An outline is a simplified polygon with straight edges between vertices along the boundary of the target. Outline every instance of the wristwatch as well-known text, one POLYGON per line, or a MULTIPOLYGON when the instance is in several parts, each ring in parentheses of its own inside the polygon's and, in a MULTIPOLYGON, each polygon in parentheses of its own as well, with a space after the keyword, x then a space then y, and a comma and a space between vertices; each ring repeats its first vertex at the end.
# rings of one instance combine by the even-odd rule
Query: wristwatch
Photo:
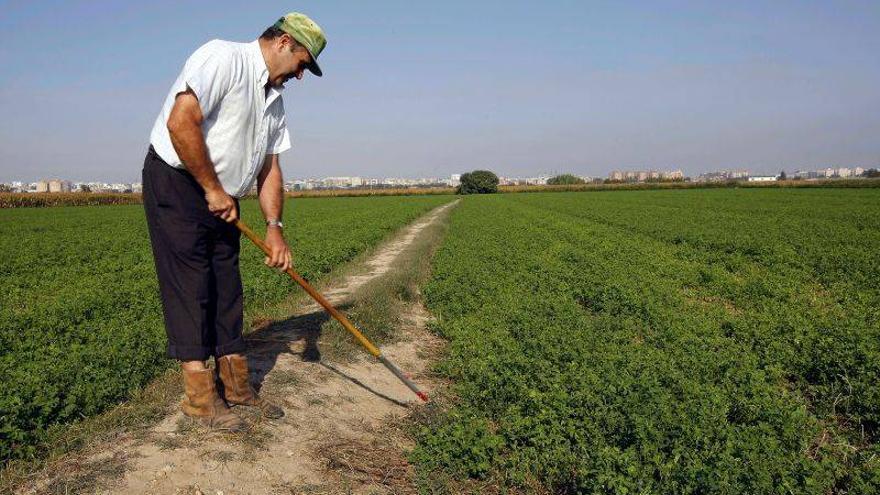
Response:
POLYGON ((283 223, 279 220, 276 219, 266 220, 266 225, 269 226, 275 226, 279 228, 283 228, 283 223))

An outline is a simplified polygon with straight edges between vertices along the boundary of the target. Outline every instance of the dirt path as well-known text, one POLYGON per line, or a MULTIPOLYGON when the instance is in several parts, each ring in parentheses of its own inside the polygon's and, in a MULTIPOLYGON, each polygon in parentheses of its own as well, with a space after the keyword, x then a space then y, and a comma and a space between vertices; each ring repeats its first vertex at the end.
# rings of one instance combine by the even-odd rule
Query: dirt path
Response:
MULTIPOLYGON (((313 302, 303 306, 288 319, 269 323, 248 338, 248 355, 253 381, 261 390, 261 394, 282 405, 287 415, 278 420, 264 420, 245 411, 239 411, 252 426, 247 434, 216 434, 194 425, 178 411, 168 417, 141 438, 121 441, 83 463, 84 468, 100 471, 87 493, 169 494, 372 493, 398 492, 386 482, 364 481, 364 473, 346 463, 346 446, 389 445, 380 430, 395 416, 405 416, 418 399, 368 354, 360 354, 351 362, 335 363, 319 359, 321 341, 317 334, 328 316, 313 302), (335 464, 336 471, 328 470, 328 464, 335 464)), ((441 219, 455 203, 433 209, 380 248, 365 263, 362 270, 323 290, 334 305, 344 305, 364 284, 385 275, 425 228, 441 219)), ((431 348, 440 344, 425 328, 429 316, 419 304, 413 304, 403 317, 407 323, 400 339, 382 350, 430 393, 433 384, 423 375, 431 348)), ((391 459, 383 459, 383 469, 396 469, 391 459)), ((45 486, 37 491, 58 492, 45 486)))

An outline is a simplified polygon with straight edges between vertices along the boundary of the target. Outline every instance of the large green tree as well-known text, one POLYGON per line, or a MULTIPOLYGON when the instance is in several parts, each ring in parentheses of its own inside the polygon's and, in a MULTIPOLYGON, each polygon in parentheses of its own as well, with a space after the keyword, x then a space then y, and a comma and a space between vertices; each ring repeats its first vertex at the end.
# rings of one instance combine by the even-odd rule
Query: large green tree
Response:
POLYGON ((476 170, 471 172, 463 174, 460 179, 460 184, 457 190, 457 194, 478 194, 497 193, 499 180, 496 174, 490 171, 484 170, 476 170))

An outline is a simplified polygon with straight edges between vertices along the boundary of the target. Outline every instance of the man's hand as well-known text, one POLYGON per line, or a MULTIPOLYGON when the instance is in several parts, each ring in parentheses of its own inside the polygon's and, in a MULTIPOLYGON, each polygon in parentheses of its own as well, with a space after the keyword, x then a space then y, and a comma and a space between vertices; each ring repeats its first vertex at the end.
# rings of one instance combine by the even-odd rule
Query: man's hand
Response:
POLYGON ((238 219, 238 212, 233 198, 221 188, 206 191, 205 198, 207 202, 209 211, 216 216, 218 216, 226 222, 233 222, 238 219))
POLYGON ((265 242, 273 255, 266 257, 264 262, 267 266, 274 267, 278 267, 282 273, 292 266, 291 259, 291 253, 285 240, 281 229, 273 226, 268 226, 265 242))

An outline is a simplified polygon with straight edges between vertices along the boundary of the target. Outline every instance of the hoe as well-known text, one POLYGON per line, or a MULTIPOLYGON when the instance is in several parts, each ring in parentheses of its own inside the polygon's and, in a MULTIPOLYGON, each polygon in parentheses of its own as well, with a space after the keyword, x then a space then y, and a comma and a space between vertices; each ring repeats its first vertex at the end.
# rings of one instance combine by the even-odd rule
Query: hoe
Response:
MULTIPOLYGON (((393 363, 354 326, 345 315, 338 310, 291 267, 284 271, 348 331, 352 334, 361 345, 399 379, 423 401, 428 402, 428 396, 418 388, 416 384, 393 363)), ((271 252, 263 240, 259 237, 244 223, 240 220, 236 220, 235 224, 252 242, 266 254, 271 256, 271 252)))

